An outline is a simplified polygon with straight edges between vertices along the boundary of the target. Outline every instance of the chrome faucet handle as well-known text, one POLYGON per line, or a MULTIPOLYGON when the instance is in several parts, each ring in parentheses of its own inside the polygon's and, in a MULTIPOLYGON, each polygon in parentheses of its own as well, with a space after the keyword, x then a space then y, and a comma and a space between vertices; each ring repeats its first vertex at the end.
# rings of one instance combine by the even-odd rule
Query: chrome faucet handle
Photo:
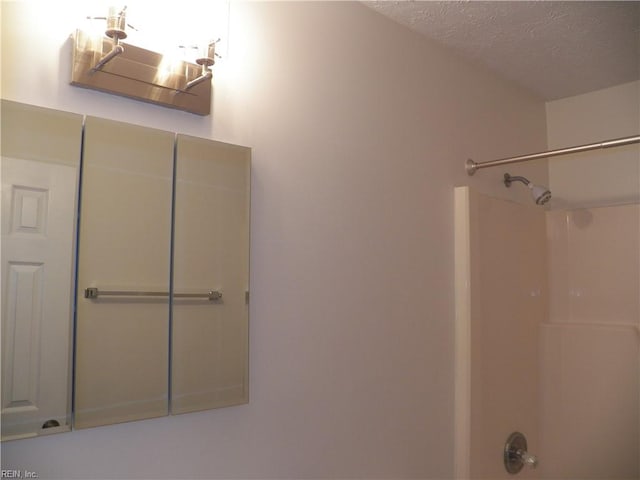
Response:
POLYGON ((536 456, 531 454, 526 451, 520 450, 518 450, 517 453, 520 457, 520 459, 524 466, 527 466, 533 469, 535 469, 536 468, 538 464, 538 460, 536 456))
POLYGON ((527 442, 525 436, 519 432, 513 432, 508 438, 504 450, 504 464, 508 473, 515 474, 519 472, 525 465, 528 467, 533 469, 537 467, 538 463, 538 457, 527 452, 527 442))

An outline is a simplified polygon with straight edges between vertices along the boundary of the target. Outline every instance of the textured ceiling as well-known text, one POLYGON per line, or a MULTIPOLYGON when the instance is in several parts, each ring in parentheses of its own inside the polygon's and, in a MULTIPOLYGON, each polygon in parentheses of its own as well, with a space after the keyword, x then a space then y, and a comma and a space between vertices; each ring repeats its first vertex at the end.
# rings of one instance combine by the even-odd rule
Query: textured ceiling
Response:
POLYGON ((499 74, 524 86, 546 100, 558 99, 640 79, 640 1, 365 1, 364 4, 386 16, 455 50, 474 61, 484 63, 499 74))

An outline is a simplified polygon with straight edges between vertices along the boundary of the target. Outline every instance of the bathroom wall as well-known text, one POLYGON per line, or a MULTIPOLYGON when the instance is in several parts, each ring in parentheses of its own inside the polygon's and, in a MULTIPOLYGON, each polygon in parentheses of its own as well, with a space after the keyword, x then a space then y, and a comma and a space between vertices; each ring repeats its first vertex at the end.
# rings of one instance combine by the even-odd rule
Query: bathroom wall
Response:
MULTIPOLYGON (((549 183, 554 196, 553 208, 574 207, 635 202, 640 201, 640 145, 636 144, 610 149, 602 149, 554 158, 549 164, 549 183)), ((546 103, 548 144, 550 149, 590 143, 639 134, 640 130, 640 80, 581 95, 553 101, 546 103)))
MULTIPOLYGON (((549 164, 551 188, 554 194, 553 209, 547 213, 547 237, 549 252, 550 319, 540 330, 541 386, 541 472, 544 478, 633 479, 640 475, 640 216, 640 149, 636 144, 612 150, 601 150, 552 160, 549 164)), ((640 130, 640 81, 547 103, 549 147, 574 145, 638 134, 640 130)))
MULTIPOLYGON (((202 117, 69 86, 72 20, 95 12, 73 10, 64 2, 25 2, 2 2, 2 97, 16 101, 109 118, 253 147, 251 248, 250 403, 244 406, 105 427, 2 444, 2 468, 35 470, 43 478, 451 478, 453 473, 453 186, 469 184, 481 192, 528 201, 526 189, 506 190, 500 181, 503 171, 483 171, 468 178, 463 163, 469 157, 482 161, 546 148, 545 105, 537 98, 355 2, 231 2, 229 52, 215 67, 213 114, 202 117)), ((512 172, 543 183, 547 180, 545 161, 512 168, 512 172)))

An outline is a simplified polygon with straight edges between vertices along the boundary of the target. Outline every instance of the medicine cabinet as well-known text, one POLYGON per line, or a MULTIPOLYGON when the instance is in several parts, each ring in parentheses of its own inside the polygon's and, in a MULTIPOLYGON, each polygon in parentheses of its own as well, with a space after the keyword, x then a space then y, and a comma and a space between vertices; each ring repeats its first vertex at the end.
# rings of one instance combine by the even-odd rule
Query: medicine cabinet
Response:
POLYGON ((3 380, 2 439, 20 438, 75 428, 84 428, 240 404, 248 402, 248 347, 250 148, 88 116, 82 116, 2 101, 3 230, 2 275, 3 380), (56 227, 68 232, 65 266, 42 270, 52 279, 36 277, 38 260, 11 257, 4 245, 11 234, 25 239, 30 229, 40 228, 41 243, 47 247, 55 240, 48 234, 56 227), (73 173, 59 188, 68 194, 59 200, 48 187, 4 177, 9 168, 28 171, 29 162, 52 163, 53 145, 60 144, 61 117, 70 124, 65 148, 55 159, 73 173), (61 398, 55 416, 41 406, 54 396, 41 394, 46 383, 56 384, 61 398), (54 294, 68 309, 53 313, 48 305, 53 288, 65 285, 68 289, 54 294), (11 125, 11 134, 24 139, 23 145, 5 144, 5 125, 11 125), (55 227, 64 219, 53 211, 58 202, 67 208, 66 224, 55 227), (58 340, 43 330, 55 317, 58 340), (37 411, 29 425, 14 412, 37 411), (47 360, 55 340, 58 357, 47 360), (37 285, 36 291, 26 294, 25 285, 37 285), (11 313, 24 309, 27 304, 30 315, 11 313), (57 371, 43 375, 55 362, 57 371))

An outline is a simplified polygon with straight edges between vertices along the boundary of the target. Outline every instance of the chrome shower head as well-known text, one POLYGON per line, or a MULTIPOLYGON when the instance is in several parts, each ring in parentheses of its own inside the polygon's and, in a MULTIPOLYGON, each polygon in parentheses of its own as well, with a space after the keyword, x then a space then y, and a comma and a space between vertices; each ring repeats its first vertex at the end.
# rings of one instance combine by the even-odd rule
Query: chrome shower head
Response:
POLYGON ((506 187, 510 187, 513 181, 518 181, 523 183, 530 189, 531 193, 533 199, 537 205, 543 205, 547 203, 551 198, 551 192, 547 188, 543 186, 539 186, 532 183, 524 177, 518 176, 512 176, 506 172, 504 175, 504 183, 506 187))

